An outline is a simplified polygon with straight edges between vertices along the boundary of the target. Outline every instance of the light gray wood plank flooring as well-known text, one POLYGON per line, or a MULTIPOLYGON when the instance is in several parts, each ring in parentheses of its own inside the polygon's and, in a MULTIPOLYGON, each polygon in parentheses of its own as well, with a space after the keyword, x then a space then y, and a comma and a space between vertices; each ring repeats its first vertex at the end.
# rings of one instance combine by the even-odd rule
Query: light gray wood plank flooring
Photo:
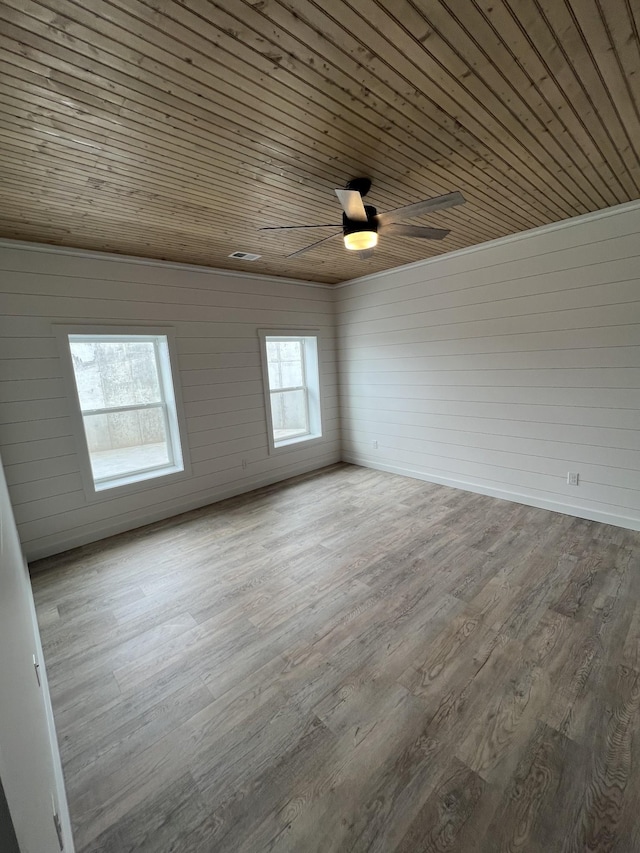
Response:
POLYGON ((257 851, 409 853, 419 851, 567 853, 640 850, 640 533, 366 469, 339 465, 43 561, 31 568, 78 853, 257 851))

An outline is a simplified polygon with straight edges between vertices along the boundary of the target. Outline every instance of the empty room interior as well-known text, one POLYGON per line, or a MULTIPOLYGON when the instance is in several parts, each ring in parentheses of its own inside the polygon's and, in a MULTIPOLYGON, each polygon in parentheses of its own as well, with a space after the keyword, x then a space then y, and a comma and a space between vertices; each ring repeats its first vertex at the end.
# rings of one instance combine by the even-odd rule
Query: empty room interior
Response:
POLYGON ((640 5, 628 0, 0 0, 0 851, 6 853, 640 853, 640 5))

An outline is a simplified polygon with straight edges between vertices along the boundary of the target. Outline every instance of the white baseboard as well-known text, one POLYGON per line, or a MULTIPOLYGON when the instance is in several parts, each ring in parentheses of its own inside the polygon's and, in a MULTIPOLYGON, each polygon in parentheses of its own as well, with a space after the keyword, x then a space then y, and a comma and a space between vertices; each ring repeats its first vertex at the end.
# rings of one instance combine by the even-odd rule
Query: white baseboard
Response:
POLYGON ((88 544, 153 523, 165 520, 189 511, 196 509, 267 486, 326 467, 341 461, 339 452, 335 451, 310 463, 298 466, 293 470, 278 474, 269 474, 253 479, 249 482, 244 481, 241 486, 225 486, 193 496, 186 496, 183 500, 171 502, 170 506, 130 513, 125 517, 111 520, 101 526, 93 526, 88 530, 80 530, 76 532, 65 532, 44 537, 35 546, 26 541, 23 546, 27 560, 31 563, 37 560, 88 544))
POLYGON ((388 472, 464 490, 543 509, 633 530, 640 531, 640 518, 621 516, 590 508, 561 503, 556 501, 494 487, 476 482, 446 477, 433 473, 380 462, 355 454, 342 453, 342 461, 360 466, 388 472))

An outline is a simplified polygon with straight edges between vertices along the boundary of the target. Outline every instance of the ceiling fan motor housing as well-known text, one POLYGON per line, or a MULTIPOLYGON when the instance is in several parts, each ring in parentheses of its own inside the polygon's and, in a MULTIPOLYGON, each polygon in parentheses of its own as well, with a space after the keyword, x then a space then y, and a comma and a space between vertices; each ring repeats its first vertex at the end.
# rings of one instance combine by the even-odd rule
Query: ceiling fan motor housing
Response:
POLYGON ((358 191, 362 197, 366 196, 370 189, 372 184, 371 179, 364 177, 349 179, 345 189, 358 191))
POLYGON ((372 231, 377 233, 378 229, 378 224, 376 219, 377 209, 370 205, 364 205, 367 216, 367 221, 350 220, 344 212, 343 214, 343 234, 346 235, 363 231, 372 231))

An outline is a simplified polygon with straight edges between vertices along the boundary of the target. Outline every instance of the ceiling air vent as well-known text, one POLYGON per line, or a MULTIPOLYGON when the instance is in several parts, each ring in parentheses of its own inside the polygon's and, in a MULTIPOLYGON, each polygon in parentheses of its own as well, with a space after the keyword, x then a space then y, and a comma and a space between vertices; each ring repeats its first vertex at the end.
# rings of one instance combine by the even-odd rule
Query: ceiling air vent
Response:
POLYGON ((245 252, 239 251, 231 253, 228 257, 230 258, 243 260, 248 261, 255 261, 259 259, 262 255, 245 252))

